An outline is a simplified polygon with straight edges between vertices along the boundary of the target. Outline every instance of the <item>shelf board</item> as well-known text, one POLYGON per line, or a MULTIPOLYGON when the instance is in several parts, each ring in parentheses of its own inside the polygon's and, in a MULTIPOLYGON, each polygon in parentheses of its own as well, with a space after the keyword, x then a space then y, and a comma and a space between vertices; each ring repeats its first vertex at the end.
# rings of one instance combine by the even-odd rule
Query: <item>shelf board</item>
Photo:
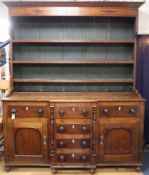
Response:
POLYGON ((134 64, 134 61, 133 60, 125 61, 115 61, 117 60, 113 61, 113 60, 100 61, 92 60, 94 61, 89 60, 83 61, 65 61, 61 60, 57 61, 39 61, 33 60, 35 61, 13 61, 13 64, 35 64, 33 65, 40 64, 134 64))
POLYGON ((65 60, 67 61, 62 60, 50 61, 39 60, 36 60, 32 61, 13 61, 13 64, 35 64, 33 65, 40 64, 134 64, 134 61, 132 60, 125 61, 109 60, 100 61, 94 60, 77 61, 69 61, 65 60))
POLYGON ((33 7, 43 7, 52 6, 71 7, 76 7, 76 4, 79 7, 87 7, 85 6, 94 7, 125 7, 137 8, 141 6, 144 2, 142 1, 135 2, 127 1, 123 1, 122 2, 116 1, 118 2, 114 1, 110 2, 111 1, 106 1, 88 0, 84 1, 84 2, 80 0, 76 1, 69 1, 65 0, 61 1, 50 1, 52 2, 46 1, 42 1, 40 0, 35 2, 33 1, 13 1, 13 2, 9 0, 10 1, 4 1, 4 5, 5 4, 9 7, 24 7, 28 6, 33 7))
POLYGON ((62 79, 64 80, 60 79, 56 80, 36 79, 14 79, 13 82, 27 83, 31 82, 29 83, 39 83, 37 82, 42 83, 131 83, 134 81, 131 79, 126 80, 122 79, 100 79, 102 80, 98 79, 94 79, 94 80, 92 79, 88 80, 90 79, 86 80, 85 79, 79 80, 74 80, 62 79))
POLYGON ((124 43, 133 44, 134 42, 134 40, 14 40, 11 42, 16 43, 42 43, 40 44, 44 43, 42 44, 46 43, 44 44, 48 43, 46 44, 59 43, 73 43, 71 44, 76 43, 124 43))

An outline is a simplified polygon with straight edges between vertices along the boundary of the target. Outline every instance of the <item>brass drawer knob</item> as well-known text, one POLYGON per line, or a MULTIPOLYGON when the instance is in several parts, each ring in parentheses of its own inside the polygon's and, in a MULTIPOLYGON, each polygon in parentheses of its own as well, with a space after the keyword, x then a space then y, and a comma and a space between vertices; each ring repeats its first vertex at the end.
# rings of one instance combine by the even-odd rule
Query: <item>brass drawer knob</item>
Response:
POLYGON ((88 110, 87 112, 85 109, 82 113, 84 117, 87 117, 89 114, 88 110))
POLYGON ((64 110, 60 110, 59 113, 60 117, 63 117, 65 113, 64 114, 64 110))
POLYGON ((59 129, 60 132, 63 133, 64 133, 65 128, 62 126, 60 126, 59 129))
POLYGON ((66 161, 65 160, 65 156, 64 155, 60 155, 59 160, 62 162, 66 161))

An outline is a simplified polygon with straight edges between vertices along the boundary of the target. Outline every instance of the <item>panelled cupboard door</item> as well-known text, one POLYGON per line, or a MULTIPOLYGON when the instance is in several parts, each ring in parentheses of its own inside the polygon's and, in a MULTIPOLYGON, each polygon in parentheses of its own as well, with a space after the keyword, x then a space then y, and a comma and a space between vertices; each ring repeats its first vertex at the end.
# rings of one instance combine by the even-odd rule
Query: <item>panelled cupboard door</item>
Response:
POLYGON ((25 119, 25 118, 18 118, 13 120, 8 118, 7 123, 8 121, 7 127, 8 125, 6 144, 6 150, 6 159, 7 163, 28 164, 42 164, 47 163, 47 146, 48 148, 47 139, 48 141, 47 134, 47 119, 45 118, 36 119, 34 118, 28 119, 30 118, 25 119))
POLYGON ((110 119, 101 119, 100 122, 100 130, 98 146, 99 150, 98 157, 98 162, 107 163, 137 163, 140 149, 139 151, 139 119, 135 119, 131 118, 126 120, 127 119, 123 119, 114 118, 110 119))

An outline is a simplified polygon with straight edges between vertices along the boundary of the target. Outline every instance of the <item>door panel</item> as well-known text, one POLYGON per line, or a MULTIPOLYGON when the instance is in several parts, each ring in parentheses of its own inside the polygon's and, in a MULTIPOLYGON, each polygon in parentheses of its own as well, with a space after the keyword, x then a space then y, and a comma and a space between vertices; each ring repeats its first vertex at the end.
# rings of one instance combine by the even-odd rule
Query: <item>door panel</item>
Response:
MULTIPOLYGON (((9 146, 8 150, 10 155, 8 156, 9 155, 6 156, 8 160, 12 163, 19 163, 17 164, 26 163, 26 164, 31 163, 35 164, 38 163, 46 163, 48 154, 47 153, 47 142, 48 138, 47 133, 47 119, 43 118, 39 119, 35 119, 21 118, 20 119, 16 119, 14 120, 8 119, 8 125, 9 127, 7 135, 8 139, 10 143, 8 144, 9 146)), ((6 153, 7 155, 7 151, 6 149, 6 153)))
POLYGON ((100 126, 99 147, 99 151, 98 160, 101 162, 109 163, 116 162, 124 162, 122 163, 136 162, 138 161, 139 149, 139 120, 135 119, 131 119, 127 120, 123 119, 119 119, 113 118, 113 120, 111 119, 106 119, 100 120, 100 126))
POLYGON ((18 155, 41 155, 42 153, 42 137, 40 133, 37 129, 24 128, 22 129, 16 129, 15 134, 15 141, 14 139, 15 145, 15 153, 18 155), (35 146, 32 145, 37 145, 35 146))
POLYGON ((129 129, 121 128, 112 128, 114 129, 109 129, 109 131, 107 131, 106 136, 105 134, 106 138, 104 143, 105 145, 104 149, 105 151, 105 155, 121 155, 130 154, 131 152, 131 134, 129 129), (119 141, 116 143, 115 145, 115 141, 119 141))

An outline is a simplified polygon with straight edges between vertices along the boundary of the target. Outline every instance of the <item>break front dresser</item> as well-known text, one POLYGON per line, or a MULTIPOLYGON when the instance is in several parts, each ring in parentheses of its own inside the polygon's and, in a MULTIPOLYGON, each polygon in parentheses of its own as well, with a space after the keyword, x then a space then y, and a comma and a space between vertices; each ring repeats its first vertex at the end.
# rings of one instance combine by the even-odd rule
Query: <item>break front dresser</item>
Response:
POLYGON ((9 7, 9 12, 12 26, 10 33, 11 37, 10 56, 11 82, 12 93, 3 99, 4 123, 5 157, 5 166, 7 170, 15 166, 49 166, 53 171, 62 168, 79 168, 88 169, 94 172, 96 167, 111 166, 132 166, 138 168, 141 166, 141 158, 143 135, 144 100, 139 94, 135 88, 136 70, 136 39, 138 22, 138 7, 143 3, 137 2, 119 2, 81 1, 21 2, 16 2, 8 1, 4 3, 9 7))

